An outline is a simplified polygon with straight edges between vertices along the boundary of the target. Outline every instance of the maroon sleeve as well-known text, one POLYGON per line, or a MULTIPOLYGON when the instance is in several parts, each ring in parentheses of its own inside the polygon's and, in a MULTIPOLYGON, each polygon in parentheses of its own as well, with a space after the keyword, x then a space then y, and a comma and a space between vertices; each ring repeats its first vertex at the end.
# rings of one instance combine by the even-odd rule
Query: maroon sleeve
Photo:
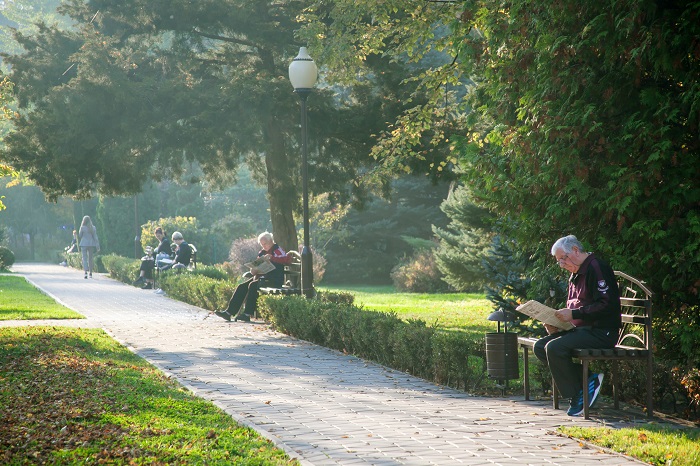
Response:
POLYGON ((274 251, 270 261, 274 263, 283 264, 285 265, 291 263, 292 257, 286 254, 282 248, 278 246, 274 251))

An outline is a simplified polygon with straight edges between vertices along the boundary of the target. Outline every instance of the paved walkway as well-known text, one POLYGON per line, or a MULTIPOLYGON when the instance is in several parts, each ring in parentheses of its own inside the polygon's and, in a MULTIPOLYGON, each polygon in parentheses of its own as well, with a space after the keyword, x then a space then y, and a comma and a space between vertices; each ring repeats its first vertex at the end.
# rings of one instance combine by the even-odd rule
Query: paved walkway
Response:
POLYGON ((206 311, 145 290, 126 285, 99 274, 85 281, 82 272, 54 265, 16 264, 12 269, 68 307, 86 316, 85 320, 0 322, 0 326, 53 325, 104 329, 135 352, 181 382, 199 396, 214 402, 238 421, 255 429, 304 465, 585 465, 617 465, 640 464, 634 460, 585 445, 554 433, 559 425, 595 426, 600 421, 571 418, 542 402, 526 402, 514 395, 512 399, 476 397, 432 384, 418 378, 274 332, 264 323, 227 323, 206 311))

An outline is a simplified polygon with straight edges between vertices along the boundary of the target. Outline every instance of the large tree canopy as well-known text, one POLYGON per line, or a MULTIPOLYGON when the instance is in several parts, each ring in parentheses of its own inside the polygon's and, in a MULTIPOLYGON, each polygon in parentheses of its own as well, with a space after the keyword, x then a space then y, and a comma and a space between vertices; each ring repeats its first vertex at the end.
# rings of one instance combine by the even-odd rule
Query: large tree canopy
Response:
MULTIPOLYGON (((493 227, 524 252, 533 253, 533 276, 554 268, 548 249, 557 237, 572 233, 609 258, 614 267, 644 278, 656 293, 660 310, 684 316, 681 320, 699 329, 698 310, 700 284, 700 1, 613 0, 597 2, 530 0, 497 3, 478 0, 446 2, 363 0, 318 0, 310 11, 318 19, 307 28, 308 38, 318 37, 328 61, 336 59, 343 78, 353 75, 372 54, 388 54, 397 60, 412 59, 418 64, 437 49, 453 59, 415 74, 418 85, 434 91, 428 104, 414 107, 374 150, 391 165, 396 163, 396 148, 412 147, 399 153, 419 157, 432 128, 442 128, 450 110, 470 112, 466 122, 456 131, 433 134, 448 139, 473 200, 492 211, 499 222, 493 227), (474 83, 465 99, 449 92, 468 79, 474 83)), ((679 341, 691 341, 681 334, 679 341)))
POLYGON ((553 238, 573 232, 610 257, 616 267, 645 278, 659 294, 676 303, 697 305, 700 282, 700 141, 700 2, 629 1, 599 2, 513 2, 510 8, 497 14, 477 10, 463 20, 484 34, 469 35, 458 52, 471 73, 480 77, 474 97, 473 125, 459 147, 465 156, 467 175, 474 195, 493 210, 509 215, 509 232, 522 246, 546 252, 553 238))
MULTIPOLYGON (((234 176, 239 163, 244 160, 267 185, 272 223, 277 239, 285 248, 296 249, 297 241, 292 211, 299 205, 299 105, 287 77, 287 67, 299 48, 293 35, 303 3, 298 1, 151 1, 71 0, 62 9, 79 24, 74 31, 41 24, 38 34, 15 36, 27 53, 8 57, 21 112, 2 158, 27 174, 53 199, 60 195, 90 196, 95 190, 106 195, 136 193, 148 179, 178 178, 195 161, 209 178, 223 180, 234 176)), ((371 130, 358 131, 360 125, 371 127, 382 111, 371 93, 359 92, 340 102, 331 90, 319 90, 309 99, 312 187, 337 191, 357 175, 358 161, 366 158, 371 130), (353 111, 351 104, 364 106, 364 112, 353 111)))

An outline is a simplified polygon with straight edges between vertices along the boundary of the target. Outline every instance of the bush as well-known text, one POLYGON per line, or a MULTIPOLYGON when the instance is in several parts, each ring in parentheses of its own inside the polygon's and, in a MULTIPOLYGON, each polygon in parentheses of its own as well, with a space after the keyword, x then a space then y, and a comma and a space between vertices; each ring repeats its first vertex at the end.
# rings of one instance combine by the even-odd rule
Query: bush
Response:
POLYGON ((224 309, 227 304, 237 285, 236 282, 211 278, 203 274, 179 269, 171 270, 160 273, 158 286, 162 289, 172 298, 209 310, 224 309))
POLYGON ((444 332, 419 320, 402 321, 395 313, 388 313, 368 311, 352 304, 352 297, 344 293, 327 293, 321 292, 316 299, 310 300, 300 296, 285 296, 266 295, 261 297, 259 309, 262 316, 279 330, 292 336, 373 361, 416 376, 455 388, 469 389, 482 388, 485 380, 485 354, 483 338, 471 342, 463 332, 444 332))
POLYGON ((394 285, 398 291, 417 292, 425 293, 428 292, 441 292, 448 291, 449 287, 446 282, 442 280, 442 274, 438 268, 436 258, 434 253, 434 249, 421 249, 398 265, 392 270, 391 275, 394 285))
POLYGON ((70 253, 65 252, 64 255, 66 261, 66 265, 73 268, 82 269, 82 258, 80 252, 70 253))
MULTIPOLYGON (((69 253, 65 252, 62 254, 66 262, 66 265, 70 267, 82 270, 83 269, 82 262, 82 254, 78 252, 79 253, 69 253)), ((107 272, 108 270, 104 264, 103 259, 108 256, 98 255, 94 255, 94 268, 96 272, 103 273, 107 272)), ((121 256, 117 256, 113 254, 111 256, 131 261, 134 261, 134 259, 128 259, 121 256)), ((140 264, 140 261, 137 262, 140 264)))
POLYGON ((0 245, 0 270, 6 270, 10 268, 15 262, 15 256, 13 252, 8 248, 0 245))
POLYGON ((234 240, 232 244, 229 252, 230 268, 240 276, 242 274, 249 271, 249 270, 244 264, 253 260, 256 258, 260 250, 260 246, 257 240, 257 237, 253 238, 242 238, 234 240))
POLYGON ((190 271, 191 275, 199 275, 203 276, 217 280, 228 280, 229 277, 225 269, 221 266, 205 266, 199 265, 197 268, 190 271))
MULTIPOLYGON (((131 284, 139 275, 140 263, 142 262, 138 259, 127 258, 113 254, 101 256, 101 265, 104 267, 111 277, 123 282, 131 284)), ((78 260, 80 258, 80 254, 70 254, 70 256, 78 256, 78 260)), ((72 266, 72 261, 68 263, 72 266)))

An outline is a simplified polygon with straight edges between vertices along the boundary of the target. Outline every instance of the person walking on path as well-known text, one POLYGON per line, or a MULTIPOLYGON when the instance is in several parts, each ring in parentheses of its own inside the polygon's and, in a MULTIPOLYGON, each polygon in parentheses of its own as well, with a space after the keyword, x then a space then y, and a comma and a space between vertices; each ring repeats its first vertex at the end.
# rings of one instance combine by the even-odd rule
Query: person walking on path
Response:
MULTIPOLYGON (((557 318, 564 322, 572 322, 574 329, 563 331, 551 325, 544 325, 549 335, 537 341, 534 346, 534 354, 549 367, 557 387, 563 398, 570 398, 571 402, 567 414, 571 416, 579 416, 583 411, 582 373, 581 364, 573 362, 572 351, 576 348, 612 348, 616 345, 621 321, 621 310, 619 289, 612 268, 592 253, 584 251, 582 243, 573 235, 568 235, 557 240, 552 247, 551 252, 560 267, 572 273, 569 280, 566 308, 556 311, 557 318)), ((588 381, 589 398, 589 408, 595 402, 600 391, 604 374, 591 374, 588 381)))
POLYGON ((92 274, 94 266, 94 257, 95 253, 100 251, 100 247, 96 229, 92 222, 90 217, 86 215, 83 219, 78 233, 79 239, 79 243, 82 256, 82 263, 85 274, 83 278, 87 279, 88 277, 92 278, 92 274))

